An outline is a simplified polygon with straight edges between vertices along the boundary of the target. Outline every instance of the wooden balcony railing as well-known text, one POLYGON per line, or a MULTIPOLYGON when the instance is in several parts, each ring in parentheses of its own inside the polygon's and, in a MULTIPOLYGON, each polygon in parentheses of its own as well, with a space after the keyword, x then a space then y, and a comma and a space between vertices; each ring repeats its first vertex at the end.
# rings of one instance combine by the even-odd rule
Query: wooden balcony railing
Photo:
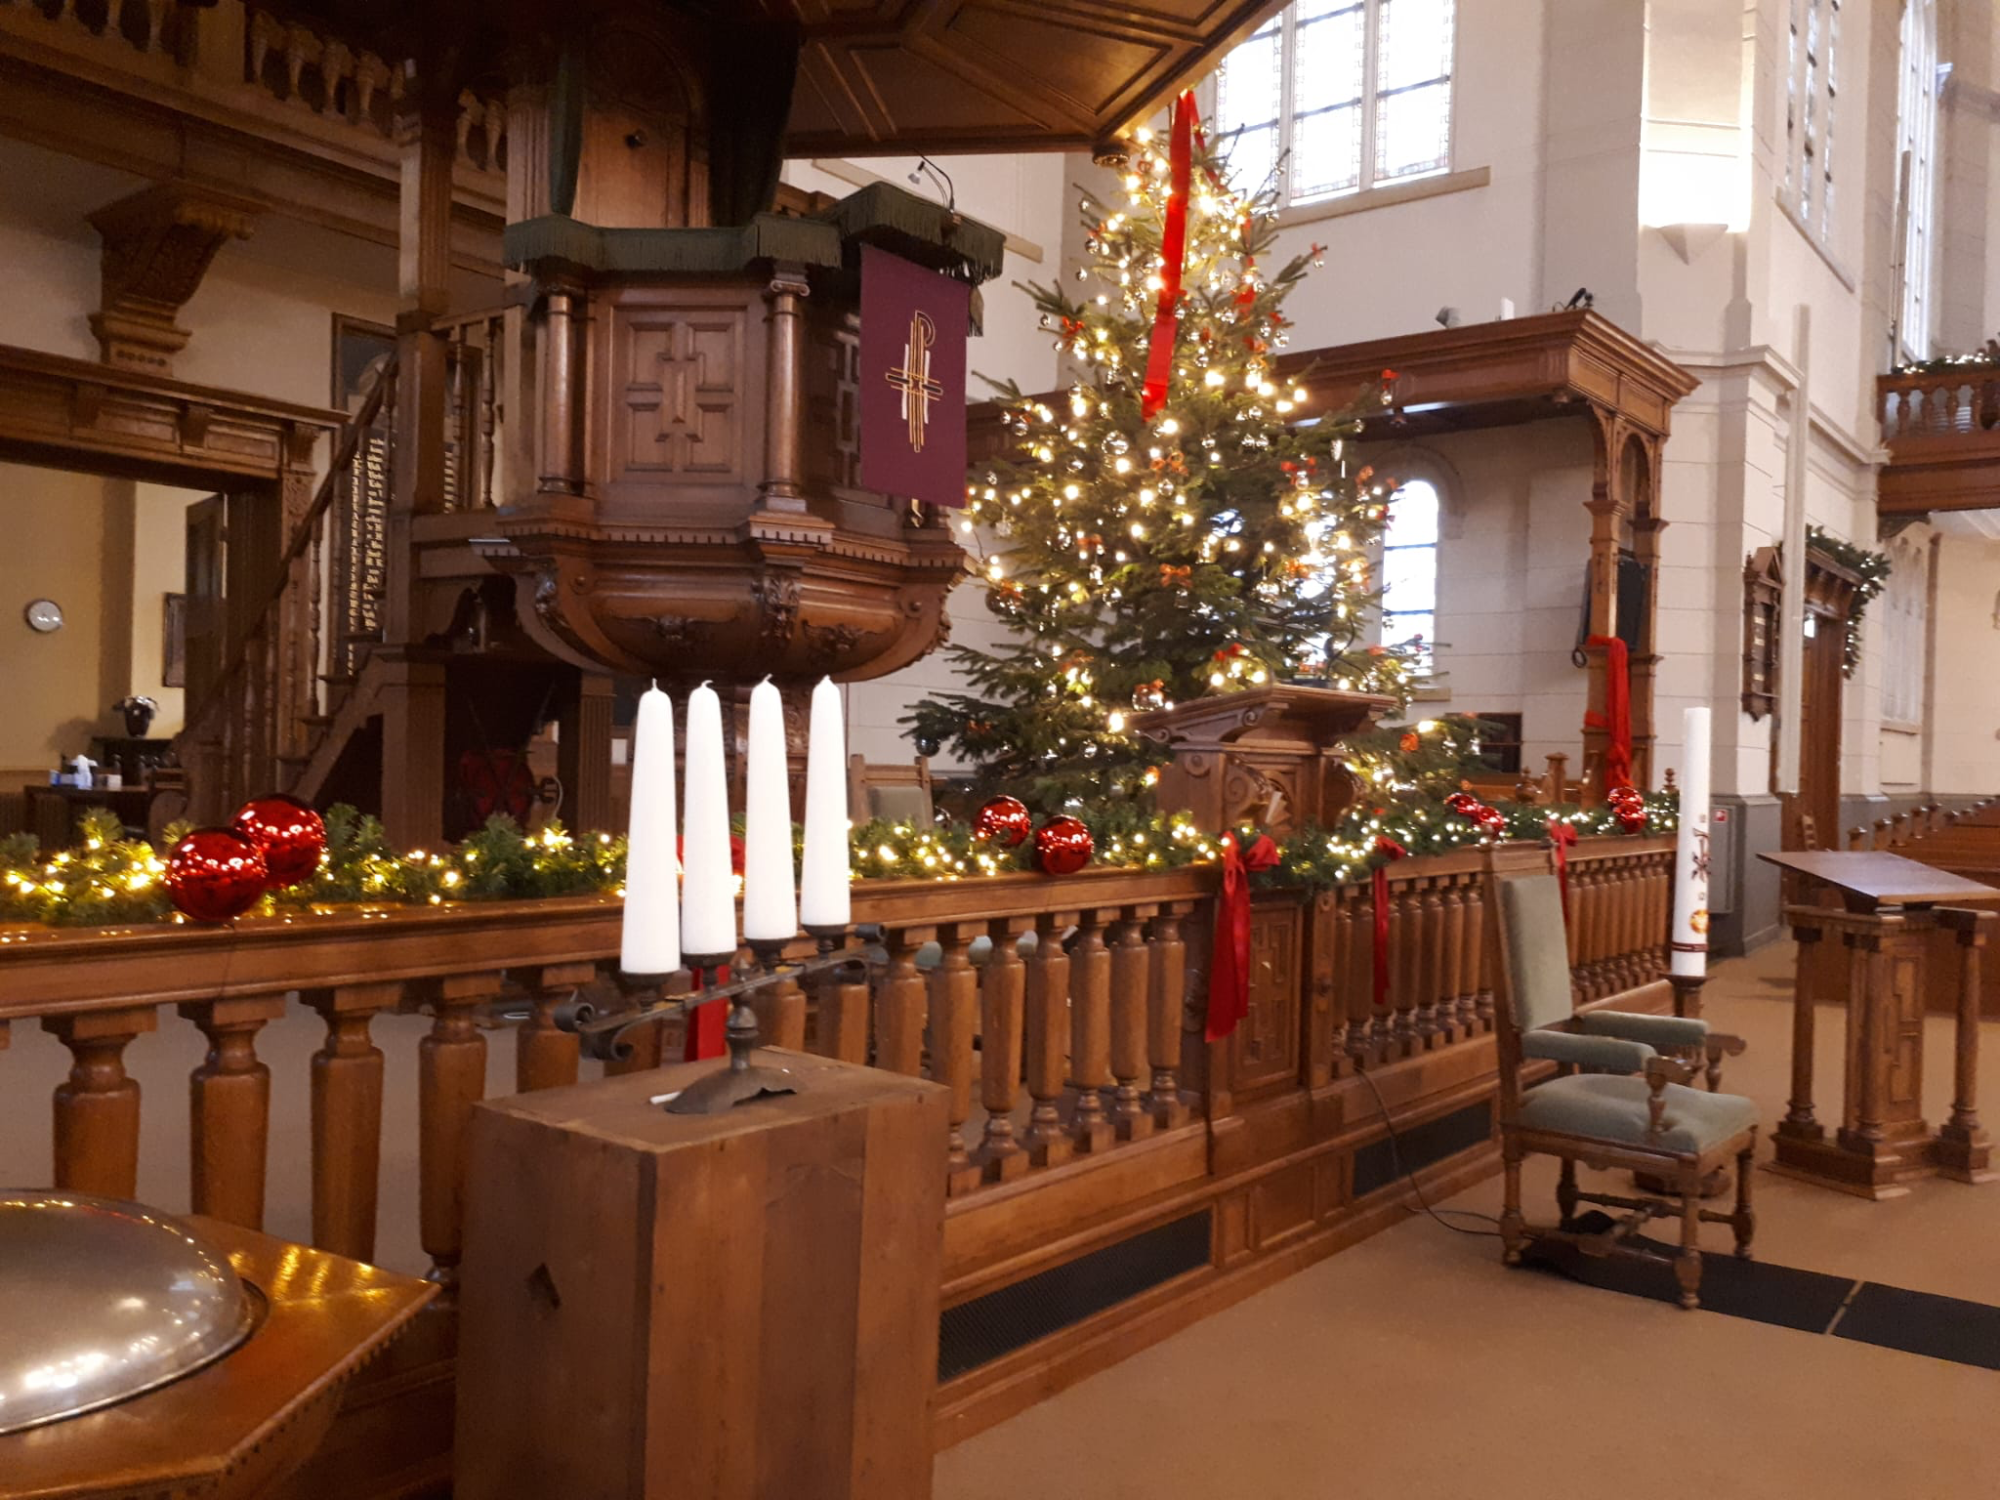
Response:
POLYGON ((1918 514, 1943 509, 2000 507, 2000 365, 1962 365, 1938 371, 1894 373, 1877 377, 1878 414, 1891 459, 1878 476, 1878 508, 1882 514, 1918 514))

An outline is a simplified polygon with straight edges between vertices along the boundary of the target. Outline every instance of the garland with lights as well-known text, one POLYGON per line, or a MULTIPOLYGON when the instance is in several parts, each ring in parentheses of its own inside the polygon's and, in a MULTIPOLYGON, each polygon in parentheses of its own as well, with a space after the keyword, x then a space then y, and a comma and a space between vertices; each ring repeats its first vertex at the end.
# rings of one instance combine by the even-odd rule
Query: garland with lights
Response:
POLYGON ((1821 552, 1860 578, 1847 616, 1843 653, 1843 674, 1850 677, 1860 664, 1862 653, 1862 624, 1868 604, 1883 591, 1892 570, 1892 561, 1888 555, 1833 536, 1816 525, 1808 525, 1806 532, 1809 547, 1821 552))
POLYGON ((1366 633, 1379 596, 1368 562, 1394 490, 1352 456, 1361 410, 1386 400, 1384 387, 1361 392, 1352 406, 1279 379, 1275 361, 1291 324, 1281 308, 1319 252, 1267 266, 1276 234, 1273 192, 1238 193, 1192 123, 1191 99, 1178 106, 1170 143, 1140 131, 1116 205, 1087 194, 1081 204, 1089 255, 1075 296, 1057 286, 1027 287, 1057 348, 1081 373, 1053 403, 1003 385, 1010 452, 970 473, 963 540, 982 548, 986 606, 1009 630, 1000 646, 947 648, 970 688, 919 702, 904 721, 924 754, 950 747, 974 768, 980 796, 1003 790, 1048 813, 1120 796, 1144 800, 1162 750, 1131 727, 1131 716, 1191 698, 1301 679, 1406 699, 1416 649, 1367 645, 1366 633))
MULTIPOLYGON (((571 835, 556 824, 531 833, 499 815, 453 850, 394 852, 378 821, 337 805, 325 814, 328 847, 317 872, 301 884, 264 895, 251 915, 352 906, 425 905, 620 892, 626 841, 610 834, 571 835)), ((1587 837, 1626 833, 1613 806, 1594 810, 1510 806, 1484 811, 1503 820, 1497 825, 1457 811, 1449 799, 1425 796, 1386 804, 1364 804, 1333 829, 1305 828, 1281 845, 1276 864, 1250 872, 1253 886, 1312 891, 1359 880, 1392 858, 1385 843, 1415 854, 1445 853, 1501 838, 1543 842, 1553 818, 1587 837)), ((0 838, 0 924, 81 927, 184 920, 173 910, 164 882, 165 861, 148 842, 125 839, 113 813, 91 808, 80 815, 81 845, 44 859, 28 834, 0 838)), ((1032 843, 1009 849, 981 841, 960 824, 920 828, 878 820, 860 825, 852 833, 854 879, 973 879, 1035 869, 1032 843)), ((1131 869, 1168 869, 1219 861, 1221 838, 1199 832, 1185 814, 1162 815, 1119 801, 1080 812, 1094 839, 1093 866, 1131 869)), ((1643 798, 1646 833, 1666 833, 1678 826, 1674 795, 1669 792, 1643 798)), ((1235 830, 1243 848, 1256 844, 1262 830, 1235 830)), ((188 830, 180 825, 167 830, 168 847, 188 830)))

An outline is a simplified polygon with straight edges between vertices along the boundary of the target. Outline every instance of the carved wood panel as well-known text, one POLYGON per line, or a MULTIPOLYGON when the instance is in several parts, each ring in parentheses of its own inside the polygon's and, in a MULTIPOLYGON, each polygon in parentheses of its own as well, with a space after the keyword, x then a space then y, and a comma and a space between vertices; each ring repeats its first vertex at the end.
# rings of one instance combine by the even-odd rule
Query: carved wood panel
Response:
POLYGON ((1297 1080, 1299 1070, 1300 1024, 1300 968, 1305 907, 1289 900, 1253 910, 1250 943, 1249 1015, 1239 1028, 1236 1085, 1238 1094, 1297 1080))
POLYGON ((743 412, 745 395, 747 320, 741 308, 647 308, 622 311, 616 365, 623 381, 615 399, 613 455, 623 477, 640 474, 669 482, 678 474, 709 483, 744 478, 743 412))

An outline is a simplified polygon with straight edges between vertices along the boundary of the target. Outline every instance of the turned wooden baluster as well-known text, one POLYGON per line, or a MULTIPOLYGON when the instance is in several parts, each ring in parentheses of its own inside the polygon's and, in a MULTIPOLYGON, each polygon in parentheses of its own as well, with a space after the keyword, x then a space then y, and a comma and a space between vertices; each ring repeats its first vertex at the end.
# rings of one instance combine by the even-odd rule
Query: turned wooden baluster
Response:
POLYGON ((516 1032, 516 1089, 523 1093, 575 1084, 579 1076, 580 1047, 577 1035, 556 1028, 553 1011, 571 998, 575 991, 595 982, 597 967, 594 961, 529 967, 516 971, 514 976, 527 992, 532 1011, 516 1032))
POLYGON ((1015 1135, 1013 1116, 1020 1090, 1022 1074, 1026 971, 1018 946, 1023 933, 1032 928, 1032 918, 994 918, 987 929, 993 946, 981 980, 981 1100, 986 1113, 984 1136, 977 1155, 987 1180, 1008 1181, 1020 1176, 1028 1167, 1030 1158, 1015 1135))
POLYGON ((1494 1028, 1494 997, 1489 976, 1488 926, 1491 916, 1485 907, 1481 884, 1473 883, 1465 892, 1467 943, 1468 987, 1473 999, 1473 1005, 1479 1031, 1490 1034, 1494 1028))
POLYGON ((1371 1030, 1368 936, 1370 929, 1363 888, 1348 886, 1340 887, 1337 934, 1338 965, 1337 992, 1346 1010, 1345 1050, 1355 1069, 1366 1067, 1374 1060, 1375 1053, 1371 1030))
POLYGON ((981 924, 946 923, 936 930, 942 958, 930 975, 929 1007, 934 1051, 932 1077, 950 1090, 947 1171, 947 1192, 956 1195, 969 1191, 982 1181, 983 1168, 972 1160, 963 1131, 971 1110, 979 976, 971 967, 968 949, 981 924))
POLYGON ((807 1025, 807 1008, 803 989, 796 979, 788 975, 752 993, 751 1004, 759 1022, 761 1044, 797 1051, 804 1051, 807 1025))
POLYGON ((1821 926, 1800 924, 1794 908, 1792 932, 1796 943, 1790 1090, 1787 1112, 1776 1128, 1777 1135, 1808 1140, 1822 1140, 1825 1129, 1817 1122, 1814 1098, 1815 993, 1807 978, 1816 971, 1817 947, 1826 934, 1821 926))
MULTIPOLYGON (((838 970, 824 971, 818 982, 818 1012, 814 1038, 817 1051, 824 1056, 863 1065, 869 1061, 871 991, 867 981, 842 980, 838 970)), ((831 940, 824 945, 824 951, 832 952, 831 940)))
POLYGON ((1071 1082, 1077 1092, 1071 1127, 1078 1151, 1101 1151, 1115 1140, 1115 1129, 1105 1110, 1101 1090, 1110 1087, 1111 999, 1111 962, 1104 940, 1104 924, 1117 913, 1086 909, 1079 914, 1079 930, 1070 955, 1071 1082))
POLYGON ((1435 881, 1427 880, 1414 899, 1416 921, 1414 967, 1414 997, 1418 1006, 1415 1032, 1418 1046, 1425 1050, 1434 1049, 1449 1040, 1446 1030, 1448 1022, 1439 1015, 1442 984, 1441 952, 1443 929, 1443 902, 1435 881))
POLYGON ((1462 888, 1455 876, 1440 892, 1441 910, 1438 945, 1439 957, 1438 964, 1439 1022, 1446 1042, 1454 1042, 1470 1035, 1470 1016, 1465 1010, 1463 948, 1465 924, 1462 888))
POLYGON ((369 1036, 372 1016, 397 1005, 403 985, 393 981, 301 991, 302 1002, 320 1013, 327 1026, 326 1042, 313 1058, 311 1083, 313 1242, 318 1247, 359 1261, 373 1260, 376 1224, 384 1060, 369 1036))
POLYGON ((444 1285, 448 1297, 456 1284, 462 1241, 466 1133, 474 1106, 483 1098, 486 1068, 486 1043, 477 1023, 479 1008, 501 992, 503 977, 499 972, 477 972, 431 980, 423 986, 434 1014, 432 1029, 419 1044, 420 1198, 420 1238, 433 1263, 430 1279, 444 1285))
POLYGON ((1415 883, 1392 884, 1391 971, 1393 976, 1390 1002, 1393 1012, 1392 1028, 1396 1056, 1412 1056, 1423 1046, 1415 1025, 1421 964, 1421 893, 1415 883))
POLYGON ((1670 967, 1669 950, 1672 910, 1674 855, 1670 853, 1658 858, 1655 865, 1653 900, 1647 931, 1650 976, 1656 979, 1666 976, 1670 967))
POLYGON ((194 1212, 254 1230, 262 1230, 265 1200, 270 1091, 270 1069, 255 1054, 256 1033, 268 1022, 282 1018, 286 1002, 283 994, 179 1003, 179 1014, 197 1025, 210 1044, 206 1058, 190 1077, 191 1204, 194 1212))
POLYGON ((1573 988, 1581 998, 1584 992, 1582 958, 1587 912, 1588 867, 1574 858, 1573 851, 1567 867, 1566 886, 1566 937, 1573 988))
POLYGON ((1069 1030, 1068 1022, 1070 962, 1062 943, 1063 933, 1074 919, 1073 913, 1053 912, 1036 917, 1037 948, 1029 966, 1024 1030, 1028 1089, 1033 1102, 1027 1133, 1028 1146, 1036 1166, 1054 1165, 1068 1159, 1072 1146, 1062 1127, 1059 1106, 1067 1070, 1069 1030))
POLYGON ((922 1074, 927 1002, 925 979, 916 964, 916 952, 936 935, 933 927, 896 928, 888 934, 891 963, 877 990, 875 1066, 914 1077, 922 1074))
POLYGON ((1152 1073, 1146 1104, 1161 1129, 1175 1128, 1187 1122, 1190 1112, 1180 1093, 1179 1079, 1186 994, 1186 948, 1180 926, 1190 907, 1190 903, 1173 903, 1162 907, 1152 924, 1150 980, 1149 1049, 1152 1073))
POLYGON ((1120 1139, 1138 1139, 1150 1134, 1154 1123, 1143 1102, 1141 1085, 1146 1076, 1149 1048, 1150 955, 1145 938, 1146 921, 1158 910, 1156 906, 1134 906, 1125 908, 1115 930, 1116 941, 1110 952, 1110 1069, 1115 1081, 1111 1118, 1120 1139))
POLYGON ((1959 948, 1959 980, 1955 1038, 1954 1094, 1949 1121, 1939 1128, 1938 1155, 1947 1175, 1969 1181, 1985 1181, 1989 1177, 1991 1146, 1977 1114, 1977 1085, 1980 1031, 1981 983, 1981 953, 1994 917, 1990 911, 1941 907, 1936 913, 1939 925, 1952 933, 1959 948))
POLYGON ((1620 907, 1619 975, 1623 988, 1635 988, 1647 978, 1644 962, 1644 918, 1646 873, 1635 856, 1623 861, 1622 896, 1620 907))
POLYGON ((125 1047, 138 1036, 157 1029, 156 1007, 141 1005, 43 1018, 43 1028, 58 1038, 73 1056, 69 1078, 54 1091, 54 1187, 127 1200, 136 1195, 141 1086, 126 1074, 123 1058, 125 1047))

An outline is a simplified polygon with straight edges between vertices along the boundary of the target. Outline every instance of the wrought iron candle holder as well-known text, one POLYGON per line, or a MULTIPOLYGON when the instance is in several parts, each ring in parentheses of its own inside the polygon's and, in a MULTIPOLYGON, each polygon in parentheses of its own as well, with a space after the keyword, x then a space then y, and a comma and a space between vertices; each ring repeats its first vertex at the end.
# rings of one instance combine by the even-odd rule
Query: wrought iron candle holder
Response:
MULTIPOLYGON (((753 941, 754 971, 723 984, 710 984, 689 994, 667 995, 664 989, 675 975, 635 975, 618 970, 615 981, 634 1006, 603 1015, 579 993, 554 1011, 557 1027, 577 1035, 583 1052, 602 1061, 622 1060, 632 1055, 629 1032, 690 1016, 702 1006, 722 1001, 731 1002, 725 1030, 729 1066, 701 1079, 666 1102, 663 1108, 672 1113, 717 1114, 759 1097, 797 1092, 798 1078, 781 1066, 752 1060, 760 1037, 760 1023, 749 999, 756 992, 786 980, 795 981, 851 966, 865 973, 866 965, 888 962, 879 925, 855 927, 850 942, 848 928, 808 928, 819 946, 815 957, 799 960, 784 959, 785 942, 753 941)), ((696 955, 685 955, 686 968, 710 975, 735 962, 736 954, 696 955)))

